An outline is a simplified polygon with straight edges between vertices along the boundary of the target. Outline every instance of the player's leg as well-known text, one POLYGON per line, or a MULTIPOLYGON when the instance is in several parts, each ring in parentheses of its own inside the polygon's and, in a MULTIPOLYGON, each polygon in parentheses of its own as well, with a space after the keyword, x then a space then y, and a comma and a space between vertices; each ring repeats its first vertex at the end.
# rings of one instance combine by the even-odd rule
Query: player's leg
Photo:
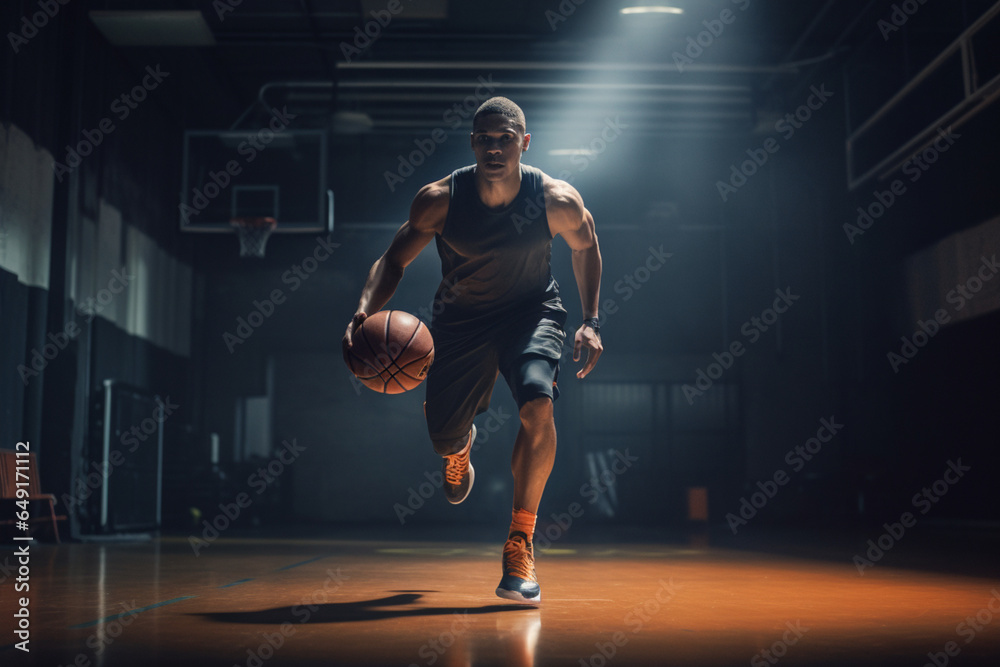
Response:
MULTIPOLYGON (((553 468, 556 452, 556 433, 552 398, 542 395, 525 403, 518 409, 521 425, 515 441, 512 458, 512 471, 514 482, 514 507, 523 509, 533 514, 537 513, 546 482, 553 468)), ((549 360, 535 360, 545 365, 549 360)))
POLYGON ((558 397, 559 354, 565 336, 561 327, 561 322, 543 318, 501 355, 501 369, 517 404, 521 423, 512 454, 512 472, 514 479, 514 501, 511 526, 503 550, 503 576, 496 592, 499 597, 537 604, 541 598, 534 566, 533 535, 538 509, 545 485, 554 465, 556 448, 556 434, 552 402, 558 397))
POLYGON ((469 494, 473 485, 475 472, 470 460, 471 451, 475 438, 474 417, 488 408, 493 386, 497 376, 497 354, 492 345, 468 339, 460 339, 437 332, 435 336, 435 360, 428 374, 424 409, 430 437, 436 452, 442 456, 442 487, 448 501, 454 504, 461 503, 469 494))

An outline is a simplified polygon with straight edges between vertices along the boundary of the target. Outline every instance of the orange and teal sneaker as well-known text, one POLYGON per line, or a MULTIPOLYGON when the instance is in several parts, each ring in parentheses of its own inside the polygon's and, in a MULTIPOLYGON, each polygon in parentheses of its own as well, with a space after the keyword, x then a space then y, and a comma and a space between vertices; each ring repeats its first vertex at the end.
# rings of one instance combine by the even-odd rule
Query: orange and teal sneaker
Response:
POLYGON ((523 532, 515 531, 510 534, 503 548, 503 576, 499 585, 496 590, 496 595, 502 598, 532 604, 540 604, 540 587, 537 582, 534 565, 533 547, 532 543, 523 532))
POLYGON ((470 461, 471 449, 476 437, 476 426, 472 425, 467 444, 459 453, 443 456, 443 486, 447 500, 452 504, 459 504, 467 498, 473 485, 475 476, 473 467, 470 461))

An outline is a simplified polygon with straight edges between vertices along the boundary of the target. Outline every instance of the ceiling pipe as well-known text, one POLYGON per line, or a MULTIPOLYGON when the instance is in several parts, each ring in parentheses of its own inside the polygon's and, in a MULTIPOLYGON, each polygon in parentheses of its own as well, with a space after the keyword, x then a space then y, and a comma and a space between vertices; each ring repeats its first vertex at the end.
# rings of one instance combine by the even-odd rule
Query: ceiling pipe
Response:
MULTIPOLYGON (((472 61, 460 62, 438 61, 360 61, 356 62, 336 62, 338 70, 412 70, 416 69, 435 70, 519 70, 542 71, 589 71, 679 73, 675 64, 644 64, 591 62, 587 63, 565 62, 542 63, 538 62, 492 61, 472 61)), ((694 63, 684 65, 685 72, 753 74, 781 74, 792 75, 798 73, 798 63, 791 63, 775 66, 756 66, 694 63)))
MULTIPOLYGON (((643 72, 672 71, 672 67, 660 65, 593 63, 520 63, 516 62, 474 63, 413 62, 409 63, 386 62, 382 63, 363 62, 359 63, 336 63, 338 69, 475 69, 488 65, 495 69, 512 69, 643 72)), ((269 91, 280 88, 319 91, 376 89, 381 90, 422 88, 453 89, 468 88, 468 82, 459 82, 424 80, 380 81, 293 81, 268 82, 260 87, 257 98, 231 126, 231 130, 236 130, 258 104, 268 109, 267 96, 269 91)), ((597 82, 592 83, 570 82, 549 83, 527 82, 497 82, 496 88, 532 90, 616 90, 630 92, 685 92, 726 94, 739 97, 742 102, 750 92, 750 87, 737 85, 625 83, 597 82)), ((774 68, 759 68, 743 66, 706 65, 713 71, 732 71, 766 73, 772 72, 774 68)), ((795 73, 799 63, 791 63, 780 73, 795 73)))
MULTIPOLYGON (((753 98, 750 94, 723 96, 700 95, 654 94, 646 95, 630 94, 615 97, 615 102, 619 105, 626 103, 666 104, 677 105, 712 105, 716 106, 749 105, 753 103, 753 98)), ((372 92, 354 91, 342 92, 338 96, 339 101, 364 102, 409 102, 419 104, 451 104, 455 102, 455 96, 447 93, 408 92, 398 92, 378 91, 372 92)), ((530 92, 517 94, 518 101, 539 102, 551 100, 551 96, 530 92)))
MULTIPOLYGON (((617 83, 596 83, 568 82, 553 83, 523 82, 492 82, 494 88, 540 89, 545 90, 575 90, 610 89, 630 91, 675 92, 681 91, 696 92, 710 92, 744 94, 749 94, 752 89, 748 86, 726 85, 617 83)), ((341 81, 339 85, 341 89, 357 89, 372 88, 376 89, 413 88, 468 89, 473 82, 450 82, 427 80, 408 80, 406 81, 341 81)))

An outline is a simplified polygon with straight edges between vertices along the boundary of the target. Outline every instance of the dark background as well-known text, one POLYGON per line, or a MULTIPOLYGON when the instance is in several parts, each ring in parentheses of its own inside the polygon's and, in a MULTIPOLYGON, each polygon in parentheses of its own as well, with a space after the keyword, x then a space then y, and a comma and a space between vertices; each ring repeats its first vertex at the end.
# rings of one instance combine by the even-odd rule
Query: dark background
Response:
MULTIPOLYGON (((421 484, 439 468, 421 417, 422 390, 385 397, 352 384, 338 347, 369 267, 388 244, 420 186, 472 161, 468 118, 455 128, 444 114, 476 91, 481 76, 524 107, 533 141, 524 161, 573 182, 595 217, 604 263, 601 301, 615 300, 602 331, 606 354, 585 382, 575 379, 576 363, 564 358, 557 411, 560 451, 540 512, 544 517, 580 502, 584 522, 671 528, 688 522, 687 489, 707 486, 712 524, 719 525, 779 469, 792 476, 744 530, 777 523, 814 528, 879 525, 914 507, 910 497, 942 476, 951 459, 972 467, 927 514, 925 521, 981 526, 1000 521, 992 490, 998 420, 1000 282, 988 282, 961 312, 945 296, 997 251, 998 107, 991 104, 1000 63, 995 19, 976 34, 968 53, 971 99, 964 101, 962 55, 953 56, 852 144, 855 178, 936 123, 960 136, 917 180, 898 168, 915 150, 859 183, 849 183, 848 137, 995 4, 972 0, 904 4, 916 11, 899 30, 885 31, 894 3, 860 1, 688 2, 683 16, 622 16, 616 2, 408 2, 359 54, 345 49, 387 4, 332 0, 244 1, 221 15, 210 2, 72 0, 23 43, 7 35, 0 53, 0 447, 28 439, 38 458, 44 487, 64 500, 92 467, 100 436, 102 382, 111 378, 179 405, 164 422, 162 519, 167 529, 190 531, 243 491, 255 499, 236 527, 313 525, 328 535, 349 524, 425 525, 434 522, 503 523, 511 502, 509 457, 517 426, 515 406, 502 382, 494 390, 494 417, 474 456, 477 488, 465 505, 450 508, 438 492, 420 499, 421 484), (312 171, 275 174, 276 184, 306 182, 335 192, 335 252, 293 292, 281 277, 313 252, 325 232, 273 235, 262 260, 240 258, 234 235, 184 233, 179 225, 185 130, 259 130, 269 122, 268 106, 295 112, 290 129, 329 131, 326 184, 312 171), (141 81, 148 65, 170 73, 72 172, 58 180, 52 167, 109 113, 109 103, 141 81), (276 288, 288 299, 232 353, 222 337, 276 288), (943 307, 951 319, 896 373, 886 357, 943 307), (704 395, 687 400, 683 391, 735 340, 748 348, 704 395), (907 189, 870 228, 851 242, 844 228, 899 178, 907 189), (781 148, 724 202, 717 185, 771 138, 781 148), (742 327, 787 289, 800 299, 751 345, 742 327), (816 434, 824 418, 844 427, 797 473, 784 457, 816 434), (391 189, 384 176, 437 128, 446 140, 391 189), (596 502, 587 486, 616 450, 638 458, 596 502), (36 376, 18 370, 72 321, 82 328, 36 376), (682 72, 674 57, 727 10, 735 17, 682 72), (288 441, 305 449, 264 489, 251 476, 288 441), (672 257, 634 291, 623 284, 660 246, 672 257), (86 309, 122 267, 134 278, 92 317, 86 309), (797 110, 810 117, 791 135, 775 123, 797 110), (136 10, 113 33, 100 10, 136 10), (354 133, 343 112, 364 114, 371 127, 354 133), (819 88, 833 94, 813 111, 800 110, 819 88), (610 121, 624 127, 610 143, 594 142, 610 121), (179 27, 156 12, 195 10, 179 27), (593 156, 552 155, 550 150, 595 147, 593 156), (220 442, 218 466, 211 462, 212 433, 220 442)), ((430 247, 409 269, 390 306, 416 313, 430 307, 441 269, 430 247)), ((552 263, 574 325, 581 308, 565 244, 557 238, 552 263)), ((4 33, 19 34, 40 3, 15 0, 0 9, 4 33)), ((64 502, 76 536, 96 531, 92 506, 64 502)))

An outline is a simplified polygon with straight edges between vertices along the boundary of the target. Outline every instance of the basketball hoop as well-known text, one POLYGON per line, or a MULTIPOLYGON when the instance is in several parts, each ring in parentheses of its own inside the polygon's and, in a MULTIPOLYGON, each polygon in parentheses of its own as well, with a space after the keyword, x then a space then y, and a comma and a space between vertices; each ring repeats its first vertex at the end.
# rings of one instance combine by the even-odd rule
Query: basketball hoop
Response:
POLYGON ((274 217, 243 217, 230 219, 230 224, 236 228, 240 243, 240 257, 251 257, 264 258, 266 245, 269 237, 278 224, 274 217))

